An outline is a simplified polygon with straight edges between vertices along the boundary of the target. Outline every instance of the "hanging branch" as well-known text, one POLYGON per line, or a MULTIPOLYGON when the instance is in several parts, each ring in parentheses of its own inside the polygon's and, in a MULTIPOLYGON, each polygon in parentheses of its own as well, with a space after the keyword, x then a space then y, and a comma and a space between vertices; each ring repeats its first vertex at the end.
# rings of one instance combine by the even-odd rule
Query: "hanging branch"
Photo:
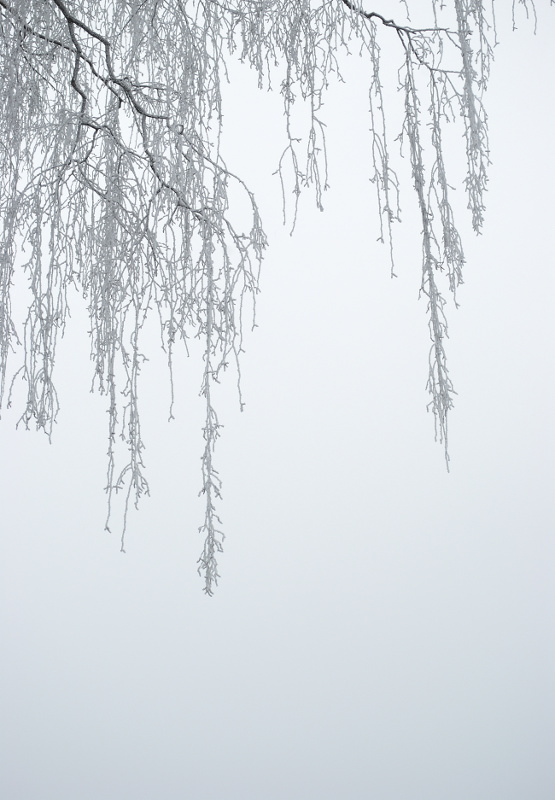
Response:
POLYGON ((204 497, 203 548, 199 563, 206 593, 213 594, 224 537, 216 506, 221 498, 221 480, 213 459, 221 428, 215 404, 215 388, 231 362, 239 379, 245 304, 253 309, 266 240, 254 194, 222 158, 223 89, 227 60, 236 56, 256 71, 260 88, 279 86, 284 108, 284 151, 278 165, 286 217, 289 197, 293 195, 292 223, 294 228, 300 193, 311 191, 320 209, 328 186, 325 97, 332 76, 341 79, 341 63, 354 43, 365 57, 369 86, 370 138, 360 149, 376 189, 379 239, 387 244, 394 273, 394 228, 400 221, 400 175, 392 142, 408 143, 413 189, 422 225, 422 294, 426 297, 430 343, 428 383, 436 429, 448 462, 448 416, 455 393, 446 364, 447 304, 442 284, 455 296, 462 279, 464 256, 451 199, 445 143, 445 123, 462 125, 468 169, 465 184, 474 230, 482 227, 489 155, 483 96, 492 59, 493 5, 477 0, 430 1, 431 24, 408 24, 409 2, 403 3, 407 23, 348 0, 176 0, 172 4, 151 0, 0 0, 0 405, 15 402, 15 385, 23 379, 26 395, 20 421, 51 434, 60 407, 55 382, 57 344, 65 329, 72 293, 77 288, 88 306, 93 388, 106 397, 108 414, 107 490, 109 528, 117 494, 123 494, 122 550, 131 506, 148 493, 140 405, 144 329, 153 313, 158 318, 171 389, 169 416, 174 418, 173 361, 176 346, 197 339, 204 343, 200 390, 205 406, 201 493, 204 497), (381 52, 386 45, 399 51, 402 125, 391 139, 388 105, 397 99, 384 96, 381 52), (17 259, 27 276, 30 302, 21 337, 12 315, 11 293, 17 259), (8 363, 23 350, 10 384, 6 381, 8 363), (243 209, 232 204, 230 187, 244 195, 243 209), (296 109, 307 109, 303 124, 296 109))

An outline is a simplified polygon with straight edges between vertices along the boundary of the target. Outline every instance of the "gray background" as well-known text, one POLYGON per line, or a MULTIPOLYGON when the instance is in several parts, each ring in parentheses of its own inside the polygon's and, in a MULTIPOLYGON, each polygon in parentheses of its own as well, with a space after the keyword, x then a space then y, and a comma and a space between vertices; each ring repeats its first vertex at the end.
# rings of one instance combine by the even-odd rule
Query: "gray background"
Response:
POLYGON ((450 427, 452 470, 448 476, 425 404, 427 341, 424 301, 417 301, 420 278, 418 223, 405 175, 404 225, 397 230, 397 280, 390 280, 385 249, 379 247, 369 165, 364 75, 356 62, 346 72, 356 80, 329 99, 331 189, 321 215, 306 197, 294 237, 281 228, 279 186, 269 175, 281 147, 271 99, 240 89, 226 119, 238 169, 258 192, 271 243, 263 274, 257 331, 247 337, 243 370, 246 411, 239 415, 231 376, 218 401, 224 432, 216 457, 224 482, 223 522, 228 535, 217 595, 206 599, 197 575, 202 407, 197 397, 201 364, 192 358, 178 384, 178 422, 166 426, 168 393, 154 333, 144 388, 144 428, 152 496, 130 520, 125 556, 119 554, 118 533, 104 534, 105 417, 102 400, 89 394, 88 345, 79 313, 60 352, 58 381, 63 406, 52 446, 41 436, 14 430, 15 414, 6 414, 1 427, 1 788, 6 800, 193 798, 200 800, 468 800, 549 800, 555 796, 553 600, 554 458, 553 291, 555 159, 553 155, 555 18, 542 3, 538 36, 524 29, 512 34, 505 18, 488 100, 493 161, 485 233, 476 240, 463 222, 468 263, 459 311, 450 310, 450 364, 458 396, 450 427), (266 160, 253 156, 258 142, 266 160))

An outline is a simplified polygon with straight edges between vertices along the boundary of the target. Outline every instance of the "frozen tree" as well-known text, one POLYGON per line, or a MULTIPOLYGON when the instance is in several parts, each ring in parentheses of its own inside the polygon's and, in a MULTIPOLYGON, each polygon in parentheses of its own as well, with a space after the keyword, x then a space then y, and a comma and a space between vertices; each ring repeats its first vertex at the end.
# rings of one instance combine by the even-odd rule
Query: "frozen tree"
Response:
MULTIPOLYGON (((14 382, 24 380, 26 398, 19 422, 51 432, 59 407, 55 383, 56 350, 76 289, 85 299, 89 315, 93 384, 108 402, 108 527, 114 496, 121 491, 124 499, 123 548, 128 506, 149 491, 144 472, 139 393, 144 326, 150 315, 158 316, 171 387, 174 347, 199 339, 203 352, 201 392, 206 404, 201 489, 206 501, 199 569, 210 595, 218 578, 216 558, 224 539, 217 508, 222 484, 213 459, 220 428, 212 391, 230 362, 238 371, 244 325, 258 292, 258 273, 266 241, 254 195, 222 153, 222 106, 230 58, 256 71, 260 89, 278 88, 284 104, 284 152, 277 166, 285 196, 292 190, 296 202, 302 190, 312 190, 319 208, 327 185, 324 102, 329 81, 340 78, 343 58, 351 50, 365 56, 369 95, 368 170, 377 190, 378 233, 392 255, 392 229, 399 218, 399 183, 394 161, 404 154, 410 161, 413 189, 421 218, 422 282, 430 333, 428 389, 438 437, 447 452, 448 420, 454 393, 446 362, 446 290, 454 296, 462 278, 464 255, 451 204, 444 134, 447 124, 461 125, 467 162, 466 193, 474 231, 482 228, 489 153, 486 118, 483 103, 495 41, 494 3, 483 0, 405 0, 373 11, 357 0, 0 0, 0 404, 11 405, 14 382), (390 132, 384 102, 380 53, 385 46, 398 53, 398 77, 401 126, 390 132), (17 273, 27 276, 29 308, 20 330, 12 313, 9 295, 17 273), (305 129, 301 131, 297 108, 304 108, 305 129), (7 374, 8 361, 21 356, 7 374)), ((532 2, 512 0, 512 13, 536 14, 532 2)))

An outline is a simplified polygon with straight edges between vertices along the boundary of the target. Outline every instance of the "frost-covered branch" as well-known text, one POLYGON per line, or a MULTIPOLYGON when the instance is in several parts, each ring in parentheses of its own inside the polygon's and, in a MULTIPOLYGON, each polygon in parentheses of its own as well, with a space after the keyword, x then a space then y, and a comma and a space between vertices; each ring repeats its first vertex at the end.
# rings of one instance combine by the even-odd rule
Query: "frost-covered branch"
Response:
MULTIPOLYGON (((341 79, 342 63, 354 47, 365 59, 369 93, 369 141, 354 143, 376 189, 378 215, 376 235, 387 244, 394 271, 394 228, 400 223, 401 163, 395 142, 408 149, 414 194, 422 225, 422 292, 426 298, 431 345, 428 383, 438 436, 447 449, 447 422, 454 395, 445 357, 447 294, 461 285, 464 256, 451 197, 446 127, 459 125, 465 141, 467 199, 475 230, 482 227, 489 158, 486 115, 483 103, 495 39, 493 3, 471 0, 421 3, 409 19, 410 2, 400 2, 396 12, 345 0, 0 0, 0 405, 18 402, 18 386, 25 385, 20 421, 52 433, 60 404, 55 383, 56 355, 76 289, 84 298, 88 309, 93 388, 106 397, 108 414, 107 528, 116 510, 115 496, 123 495, 122 549, 129 505, 148 493, 140 404, 145 331, 151 316, 158 317, 171 388, 170 419, 174 413, 173 358, 178 343, 202 342, 203 363, 199 384, 205 408, 201 493, 205 499, 204 546, 198 565, 210 595, 217 581, 223 534, 216 507, 221 495, 221 480, 213 458, 221 427, 216 409, 215 388, 230 363, 240 372, 245 307, 253 308, 266 240, 254 194, 225 161, 222 143, 224 93, 229 59, 235 58, 257 72, 259 88, 279 88, 284 108, 284 149, 277 167, 282 186, 285 216, 296 222, 300 193, 311 191, 320 209, 328 186, 325 98, 331 80, 341 79), (397 54, 401 125, 392 128, 390 110, 397 98, 387 96, 382 54, 385 47, 397 54), (21 329, 13 316, 11 293, 18 263, 28 280, 29 307, 21 329), (8 382, 8 364, 21 353, 8 382)), ((519 1, 525 13, 535 13, 532 2, 519 1)))

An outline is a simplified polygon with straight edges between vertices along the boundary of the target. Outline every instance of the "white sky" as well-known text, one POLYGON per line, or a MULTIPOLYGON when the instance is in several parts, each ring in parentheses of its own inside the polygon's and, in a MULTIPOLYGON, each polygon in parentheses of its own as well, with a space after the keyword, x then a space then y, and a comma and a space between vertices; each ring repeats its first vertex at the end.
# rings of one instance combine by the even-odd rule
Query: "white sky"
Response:
MULTIPOLYGON (((539 2, 540 30, 503 33, 488 97, 493 161, 485 233, 476 240, 463 223, 467 264, 459 311, 451 310, 449 361, 458 396, 450 427, 451 472, 448 476, 426 407, 427 339, 424 301, 418 302, 420 248, 409 186, 405 182, 405 225, 397 230, 397 280, 390 280, 386 252, 379 247, 365 133, 364 78, 329 102, 331 189, 322 215, 305 198, 294 237, 279 226, 279 185, 263 175, 253 150, 278 140, 263 97, 238 94, 228 114, 238 162, 258 194, 271 242, 263 273, 257 331, 247 338, 243 370, 246 411, 239 415, 232 385, 222 390, 219 411, 225 427, 217 455, 224 486, 223 520, 228 539, 220 563, 222 578, 215 598, 204 597, 194 566, 199 553, 201 420, 199 363, 191 360, 179 388, 179 421, 166 426, 168 398, 163 367, 153 363, 146 372, 144 425, 152 496, 131 519, 123 557, 117 535, 104 533, 105 417, 102 401, 89 395, 88 343, 73 331, 59 358, 62 410, 52 446, 36 434, 14 431, 15 416, 6 414, 0 432, 2 481, 0 791, 8 800, 137 800, 191 798, 198 800, 551 800, 555 795, 554 658, 554 337, 554 12, 539 2)), ((269 175, 276 159, 270 151, 265 162, 269 175)))

